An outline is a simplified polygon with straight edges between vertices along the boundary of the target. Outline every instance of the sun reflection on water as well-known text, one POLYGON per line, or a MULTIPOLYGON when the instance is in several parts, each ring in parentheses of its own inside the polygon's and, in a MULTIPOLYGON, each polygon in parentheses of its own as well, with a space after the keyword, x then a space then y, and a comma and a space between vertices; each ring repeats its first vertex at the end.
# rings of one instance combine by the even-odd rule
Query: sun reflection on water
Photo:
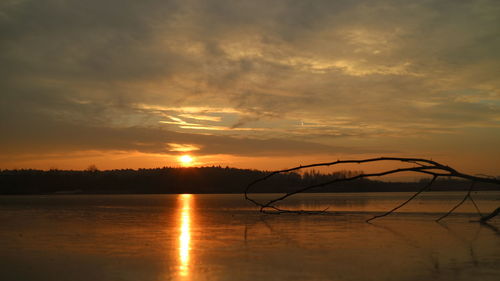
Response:
POLYGON ((188 277, 190 269, 189 266, 190 259, 191 227, 191 212, 192 194, 182 194, 178 196, 182 207, 180 214, 180 224, 179 247, 179 275, 184 277, 188 277))

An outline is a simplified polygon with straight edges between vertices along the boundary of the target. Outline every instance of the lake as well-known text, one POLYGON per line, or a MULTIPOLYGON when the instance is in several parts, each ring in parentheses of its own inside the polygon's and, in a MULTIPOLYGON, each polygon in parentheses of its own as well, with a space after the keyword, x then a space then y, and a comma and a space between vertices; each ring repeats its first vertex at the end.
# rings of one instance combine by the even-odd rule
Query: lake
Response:
MULTIPOLYGON (((18 196, 0 196, 0 280, 139 280, 143 281, 154 280, 365 280, 500 280, 500 218, 494 218, 488 226, 469 221, 477 218, 476 210, 468 201, 440 224, 433 221, 462 199, 463 192, 428 192, 396 213, 366 224, 365 219, 392 208, 409 197, 410 193, 303 194, 293 197, 281 206, 294 209, 304 208, 321 210, 327 207, 333 212, 326 215, 260 215, 258 209, 243 199, 243 195, 86 195, 18 196)), ((481 211, 485 213, 500 206, 500 192, 478 192, 473 195, 481 211)), ((273 195, 261 195, 255 197, 268 198, 273 195)))

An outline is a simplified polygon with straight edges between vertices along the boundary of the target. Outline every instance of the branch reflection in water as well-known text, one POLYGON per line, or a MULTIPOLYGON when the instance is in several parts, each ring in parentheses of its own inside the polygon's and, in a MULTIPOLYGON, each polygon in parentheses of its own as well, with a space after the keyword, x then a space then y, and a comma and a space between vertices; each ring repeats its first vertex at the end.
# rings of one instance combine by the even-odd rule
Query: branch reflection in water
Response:
POLYGON ((190 265, 191 236, 191 219, 192 221, 191 207, 193 199, 191 194, 179 194, 178 199, 180 208, 179 219, 179 237, 178 244, 179 257, 178 255, 179 263, 178 272, 181 277, 185 280, 189 277, 190 269, 189 265, 190 265))

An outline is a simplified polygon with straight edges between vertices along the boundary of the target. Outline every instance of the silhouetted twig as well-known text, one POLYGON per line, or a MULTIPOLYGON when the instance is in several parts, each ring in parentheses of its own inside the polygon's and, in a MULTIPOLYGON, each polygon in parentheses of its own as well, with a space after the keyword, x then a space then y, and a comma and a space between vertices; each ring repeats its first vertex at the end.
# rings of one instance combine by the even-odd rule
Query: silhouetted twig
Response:
POLYGON ((392 213, 398 209, 402 207, 408 203, 417 196, 421 193, 426 190, 430 187, 437 177, 438 176, 434 176, 430 182, 417 192, 415 193, 408 199, 407 200, 396 207, 385 213, 380 215, 377 215, 367 220, 366 221, 366 222, 370 222, 372 220, 386 216, 392 213))
POLYGON ((445 218, 449 215, 456 209, 460 206, 469 198, 470 198, 470 195, 475 184, 473 181, 467 193, 459 203, 457 204, 445 214, 436 220, 436 222, 438 222, 445 218))
POLYGON ((489 221, 491 219, 496 216, 500 213, 500 207, 499 207, 496 209, 491 213, 485 216, 481 217, 480 221, 481 223, 485 223, 489 221))

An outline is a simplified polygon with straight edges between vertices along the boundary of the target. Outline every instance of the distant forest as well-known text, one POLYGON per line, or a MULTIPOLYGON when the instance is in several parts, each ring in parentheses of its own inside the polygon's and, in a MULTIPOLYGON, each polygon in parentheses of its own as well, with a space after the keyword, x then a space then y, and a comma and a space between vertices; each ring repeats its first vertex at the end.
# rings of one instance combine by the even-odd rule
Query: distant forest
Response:
MULTIPOLYGON (((62 170, 51 170, 47 171, 27 169, 17 170, 0 170, 0 194, 6 195, 25 194, 159 194, 182 193, 242 193, 248 183, 270 173, 265 171, 232 168, 219 166, 205 167, 173 168, 169 167, 150 169, 129 169, 101 171, 93 166, 84 171, 62 170)), ((343 171, 326 174, 315 171, 311 171, 304 173, 294 173, 280 174, 260 183, 253 191, 260 193, 276 193, 287 192, 305 186, 353 175, 353 171, 343 171)), ((377 180, 360 179, 353 181, 340 183, 311 190, 311 192, 373 192, 416 191, 429 180, 423 179, 418 182, 385 182, 377 180)), ((431 190, 438 191, 465 190, 469 188, 470 183, 458 180, 440 180, 434 184, 431 190)), ((477 184, 475 190, 499 190, 499 186, 491 184, 477 184)))

